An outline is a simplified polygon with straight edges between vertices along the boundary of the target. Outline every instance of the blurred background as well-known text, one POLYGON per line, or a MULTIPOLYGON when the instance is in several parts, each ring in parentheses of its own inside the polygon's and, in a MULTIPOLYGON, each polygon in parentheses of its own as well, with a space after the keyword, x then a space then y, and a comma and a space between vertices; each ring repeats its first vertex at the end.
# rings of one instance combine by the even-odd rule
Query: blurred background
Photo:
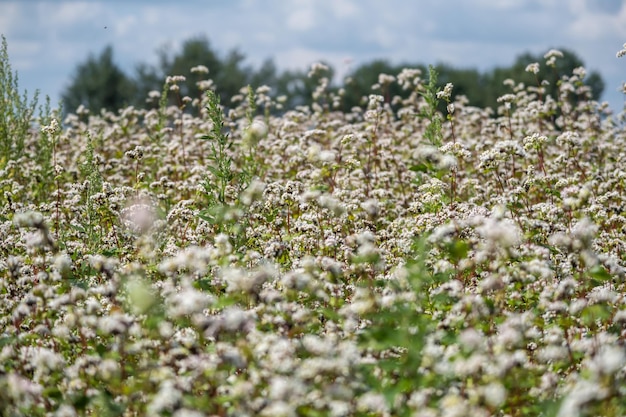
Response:
POLYGON ((82 103, 93 111, 129 105, 143 106, 149 90, 160 90, 166 75, 186 75, 190 81, 185 94, 194 95, 193 81, 209 77, 215 81, 219 93, 226 102, 245 84, 271 86, 273 95, 290 94, 289 106, 306 103, 313 87, 306 77, 311 64, 320 61, 330 66, 327 73, 336 88, 345 87, 346 94, 343 106, 348 110, 377 81, 380 72, 396 75, 403 66, 420 67, 425 71, 429 64, 438 65, 441 83, 454 82, 456 94, 465 94, 475 106, 494 106, 496 96, 507 91, 501 82, 508 77, 533 83, 524 70, 527 64, 538 60, 542 66, 542 78, 551 78, 552 68, 545 68, 543 55, 553 47, 566 53, 559 62, 559 70, 568 72, 582 64, 588 70, 585 80, 599 101, 607 101, 615 112, 625 107, 621 85, 626 79, 626 59, 615 58, 626 39, 626 0, 384 0, 130 0, 16 0, 1 0, 0 5, 0 33, 6 37, 12 69, 19 73, 19 88, 49 96, 54 106, 62 100, 65 111, 73 111, 82 103), (210 75, 191 73, 189 68, 199 64, 207 66, 210 75))

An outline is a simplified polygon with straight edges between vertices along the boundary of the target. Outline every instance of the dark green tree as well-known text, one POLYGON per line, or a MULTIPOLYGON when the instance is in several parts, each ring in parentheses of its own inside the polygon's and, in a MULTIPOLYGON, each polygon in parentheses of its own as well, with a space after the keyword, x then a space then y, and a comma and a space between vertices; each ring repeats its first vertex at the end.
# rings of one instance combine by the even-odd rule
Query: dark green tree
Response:
POLYGON ((98 57, 92 55, 83 63, 78 65, 71 83, 62 94, 63 108, 70 112, 74 112, 80 105, 84 105, 93 113, 97 113, 102 109, 115 111, 132 102, 135 96, 135 84, 113 61, 113 47, 108 45, 98 57))
MULTIPOLYGON (((332 81, 334 73, 333 68, 309 78, 307 70, 290 70, 280 73, 272 60, 268 59, 256 70, 245 64, 245 56, 235 49, 222 56, 215 51, 206 37, 200 36, 185 41, 179 52, 163 46, 158 52, 158 61, 156 65, 138 64, 135 79, 130 79, 114 64, 112 47, 107 47, 99 57, 90 56, 86 62, 79 65, 72 83, 63 94, 64 108, 68 111, 74 111, 81 103, 96 112, 103 108, 113 110, 130 103, 140 107, 147 107, 146 99, 149 91, 161 91, 166 77, 170 75, 184 75, 187 81, 179 84, 179 95, 170 97, 171 103, 178 104, 181 97, 199 98, 202 93, 197 85, 197 81, 211 79, 222 103, 228 106, 233 96, 240 93, 242 88, 249 84, 254 88, 263 85, 271 86, 273 96, 286 95, 289 99, 284 105, 284 111, 299 105, 310 105, 313 101, 312 95, 318 85, 320 78, 325 77, 332 81), (191 68, 202 65, 209 69, 209 74, 192 72, 191 68)), ((453 98, 462 94, 467 97, 470 104, 479 107, 498 107, 497 98, 511 91, 510 87, 502 83, 509 78, 533 87, 545 80, 546 94, 558 100, 558 88, 564 76, 570 76, 574 69, 584 64, 573 51, 563 50, 563 57, 557 58, 553 67, 547 65, 543 54, 535 55, 528 53, 520 54, 510 67, 500 67, 483 73, 473 69, 460 69, 444 64, 436 65, 441 87, 449 82, 454 85, 453 98), (534 62, 540 63, 540 71, 536 76, 526 71, 527 65, 534 62)), ((394 65, 385 60, 375 60, 357 67, 348 76, 349 81, 339 86, 329 86, 329 90, 337 91, 339 87, 345 88, 340 109, 348 111, 355 106, 366 106, 368 95, 374 93, 383 95, 387 101, 392 101, 395 96, 406 98, 410 93, 394 83, 373 88, 379 81, 379 74, 398 75, 404 67, 420 68, 426 78, 428 71, 423 64, 408 64, 394 65)), ((594 99, 598 99, 604 88, 604 83, 598 72, 589 72, 583 81, 591 90, 594 99)), ((573 102, 585 98, 573 94, 567 99, 573 102)), ((441 103, 440 110, 445 113, 445 103, 441 103)), ((321 97, 318 101, 322 105, 325 98, 321 97)))
MULTIPOLYGON (((173 52, 166 45, 158 51, 158 66, 152 66, 142 64, 137 67, 138 102, 145 99, 149 91, 153 90, 160 91, 167 76, 181 75, 187 78, 185 82, 179 84, 181 97, 187 96, 193 99, 200 97, 202 93, 197 85, 198 81, 209 79, 213 80, 216 91, 224 104, 228 105, 233 95, 238 94, 240 89, 248 84, 251 77, 252 69, 243 66, 245 56, 236 49, 229 52, 222 58, 212 47, 208 39, 203 36, 189 39, 183 43, 180 52, 173 52), (192 68, 201 65, 209 69, 209 74, 204 73, 192 72, 192 68)), ((172 101, 175 102, 176 98, 172 96, 172 101)))
MULTIPOLYGON (((502 95, 511 92, 509 87, 503 84, 504 80, 511 79, 517 83, 522 82, 528 86, 538 86, 538 83, 547 82, 545 86, 545 94, 553 97, 556 101, 558 97, 558 89, 562 78, 571 76, 577 67, 584 67, 584 62, 573 51, 565 49, 559 49, 563 53, 563 57, 556 58, 554 66, 548 66, 543 54, 524 53, 518 56, 511 67, 496 68, 485 75, 486 79, 483 86, 483 93, 484 106, 497 107, 497 98, 502 95), (538 73, 534 74, 525 70, 528 65, 535 62, 540 64, 538 73)), ((585 76, 584 84, 590 87, 593 99, 599 99, 604 89, 605 84, 600 74, 595 71, 591 71, 585 76)), ((583 98, 574 96, 569 99, 575 102, 583 98)))
MULTIPOLYGON (((488 88, 489 80, 488 76, 475 69, 461 69, 450 66, 446 64, 438 64, 436 68, 438 75, 438 81, 441 86, 445 86, 448 82, 454 84, 453 97, 463 95, 467 97, 471 105, 478 107, 485 107, 491 104, 483 92, 488 88)), ((445 109, 445 103, 442 103, 442 109, 445 109)))
MULTIPOLYGON (((334 68, 325 62, 324 64, 328 69, 323 71, 319 71, 314 76, 310 77, 307 70, 287 70, 278 76, 276 83, 276 95, 286 95, 288 100, 285 104, 285 109, 292 109, 297 106, 310 105, 313 103, 313 94, 323 77, 327 78, 331 83, 334 75, 334 68)), ((321 100, 323 105, 324 100, 322 97, 318 102, 321 100)))
MULTIPOLYGON (((548 66, 543 54, 535 55, 528 53, 520 54, 511 67, 500 67, 484 72, 473 69, 456 68, 446 64, 439 64, 434 67, 439 75, 438 82, 442 88, 447 82, 454 85, 452 99, 459 95, 467 96, 470 105, 483 108, 488 107, 495 109, 498 105, 497 98, 512 91, 503 82, 507 79, 512 79, 517 83, 522 82, 527 86, 536 86, 544 81, 547 82, 545 95, 551 95, 556 101, 558 97, 558 89, 563 77, 572 75, 575 68, 585 65, 573 51, 562 49, 563 57, 557 58, 554 66, 548 66), (526 71, 527 65, 535 62, 540 63, 540 71, 536 75, 526 71)), ((410 92, 401 90, 397 83, 393 83, 386 88, 373 90, 371 85, 378 84, 378 75, 384 73, 395 76, 405 67, 420 68, 426 78, 428 71, 422 64, 393 65, 384 60, 376 60, 361 65, 349 74, 349 81, 344 85, 345 91, 342 108, 346 111, 357 105, 364 106, 367 102, 364 98, 373 93, 384 95, 388 100, 395 96, 406 97, 410 92)), ((591 90, 593 99, 599 99, 604 88, 604 83, 600 75, 594 71, 587 74, 583 81, 591 90)), ((575 102, 585 98, 572 95, 568 100, 575 102)), ((440 104, 440 111, 445 112, 445 102, 440 104)))
POLYGON ((250 85, 254 88, 258 87, 262 85, 266 85, 272 88, 274 93, 278 93, 278 81, 279 77, 278 70, 275 63, 273 59, 267 58, 269 59, 264 60, 260 67, 255 71, 251 74, 250 85))
POLYGON ((367 98, 370 93, 381 94, 385 97, 386 101, 390 101, 395 95, 406 96, 410 93, 403 91, 397 83, 393 83, 388 86, 383 86, 373 91, 372 86, 379 83, 379 74, 386 74, 395 76, 406 66, 412 65, 393 65, 385 60, 379 59, 361 65, 352 71, 347 78, 348 81, 344 84, 345 93, 342 100, 342 107, 346 112, 354 107, 367 105, 367 98))

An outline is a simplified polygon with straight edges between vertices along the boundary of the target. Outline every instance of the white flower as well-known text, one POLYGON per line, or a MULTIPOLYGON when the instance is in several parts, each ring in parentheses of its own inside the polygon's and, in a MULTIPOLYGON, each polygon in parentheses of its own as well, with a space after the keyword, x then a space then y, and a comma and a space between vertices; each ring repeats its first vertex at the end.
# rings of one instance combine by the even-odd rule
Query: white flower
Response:
POLYGON ((370 217, 375 217, 379 214, 380 210, 379 202, 375 199, 369 199, 361 203, 361 207, 367 212, 370 217))
POLYGON ((67 278, 72 270, 72 261, 70 257, 65 253, 61 253, 54 257, 54 267, 63 278, 67 278))
POLYGON ((572 229, 572 236, 576 239, 581 243, 583 248, 589 248, 591 245, 593 239, 597 233, 599 227, 593 223, 589 218, 585 217, 577 222, 572 229))
POLYGON ((463 346, 471 350, 476 349, 480 347, 485 343, 483 335, 473 328, 469 328, 462 331, 459 336, 459 340, 463 346))
POLYGON ((582 379, 575 383, 576 384, 561 403, 557 417, 576 417, 580 416, 584 405, 595 400, 603 400, 609 393, 607 389, 595 382, 582 379))
POLYGON ((206 66, 202 65, 199 65, 192 67, 190 71, 193 73, 202 73, 207 74, 209 73, 209 69, 206 66))
POLYGON ((376 122, 378 119, 379 112, 375 110, 371 109, 369 110, 367 110, 364 115, 364 118, 367 122, 372 123, 376 122))
POLYGON ((259 268, 253 271, 249 271, 239 268, 225 268, 222 272, 222 277, 227 284, 226 292, 241 292, 249 294, 255 293, 256 295, 261 290, 262 286, 269 278, 273 276, 274 272, 271 267, 259 268))
POLYGON ((395 81, 395 77, 392 75, 382 73, 378 75, 378 83, 382 85, 389 84, 395 81))
POLYGON ((600 349, 592 360, 590 366, 591 370, 598 374, 600 376, 612 375, 621 369, 626 365, 626 353, 624 347, 608 345, 600 346, 600 349))
POLYGON ((131 319, 128 316, 118 313, 107 316, 99 317, 98 326, 99 330, 105 334, 117 335, 125 332, 129 327, 131 323, 131 319))
POLYGON ((65 363, 64 358, 59 354, 47 348, 41 347, 22 347, 22 353, 32 364, 36 369, 38 373, 48 373, 49 371, 53 371, 62 367, 65 363))
POLYGON ((184 82, 186 79, 186 77, 182 75, 177 75, 173 76, 167 76, 166 79, 166 84, 175 84, 179 82, 184 82))
POLYGON ((303 395, 306 390, 302 382, 294 378, 290 378, 283 376, 276 376, 271 379, 269 387, 269 397, 274 400, 281 400, 288 401, 292 398, 297 398, 303 395))
POLYGON ((377 414, 383 414, 388 411, 388 407, 385 399, 383 395, 379 393, 372 392, 368 392, 360 396, 357 400, 357 409, 361 411, 367 412, 371 412, 377 414))
POLYGON ((103 379, 104 381, 108 381, 120 374, 121 370, 120 364, 116 361, 112 359, 108 358, 101 361, 98 365, 98 371, 99 377, 103 379))
POLYGON ((560 50, 552 49, 550 49, 544 56, 545 59, 549 59, 552 57, 558 57, 562 58, 564 55, 560 50))
POLYGON ((308 77, 310 78, 314 76, 322 74, 324 72, 329 70, 329 67, 322 63, 317 62, 319 63, 313 63, 309 72, 308 73, 308 77))
POLYGON ((28 227, 39 228, 44 225, 44 219, 42 214, 38 212, 30 211, 26 211, 28 212, 18 213, 14 215, 13 222, 17 227, 28 227))
POLYGON ((384 97, 380 95, 374 94, 370 94, 369 97, 368 105, 368 109, 374 110, 375 109, 379 107, 379 104, 384 102, 384 97))
POLYGON ((229 255, 232 251, 232 245, 230 244, 229 237, 227 234, 221 233, 215 237, 215 246, 218 250, 218 252, 220 256, 224 256, 229 255))
POLYGON ((518 245, 521 239, 521 233, 518 227, 511 221, 507 219, 502 219, 502 220, 491 217, 485 219, 482 225, 477 228, 477 230, 486 240, 488 244, 494 247, 509 248, 518 245))
POLYGON ((179 403, 182 399, 182 393, 175 386, 174 382, 170 380, 166 380, 161 383, 159 391, 153 397, 147 407, 147 411, 149 415, 160 415, 164 411, 172 411, 179 403))
POLYGON ((314 355, 320 356, 324 356, 332 352, 333 345, 328 339, 315 335, 310 334, 306 334, 302 339, 302 344, 307 351, 314 355))
POLYGON ((206 414, 203 413, 198 411, 182 408, 173 413, 171 417, 206 417, 206 414))
POLYGON ((152 226, 157 218, 156 210, 150 202, 145 200, 140 200, 132 203, 121 211, 122 220, 124 224, 132 233, 139 234, 145 234, 152 226))
POLYGON ((528 65, 527 66, 525 69, 526 72, 529 72, 534 74, 538 74, 540 68, 539 63, 532 63, 528 65))
POLYGON ((444 88, 444 89, 436 93, 437 98, 442 99, 449 101, 451 97, 453 87, 453 83, 447 83, 444 88))
POLYGON ((200 313, 214 302, 214 297, 209 294, 200 291, 191 286, 186 286, 183 290, 173 296, 170 300, 171 306, 168 312, 174 317, 180 317, 200 313))
POLYGON ((23 377, 16 373, 11 372, 6 375, 6 387, 8 387, 7 393, 10 399, 19 400, 25 397, 33 397, 41 395, 43 388, 42 386, 28 379, 23 377))
POLYGON ((325 163, 331 163, 335 161, 336 159, 336 153, 332 150, 321 150, 318 156, 319 161, 325 163))
POLYGON ((492 407, 496 408, 503 404, 506 399, 507 394, 506 390, 502 384, 497 382, 493 382, 483 387, 483 393, 486 403, 492 407))
POLYGON ((397 77, 398 81, 402 86, 403 89, 406 90, 418 84, 421 73, 421 70, 418 69, 404 68, 397 77))
POLYGON ((574 68, 572 72, 574 73, 573 74, 577 76, 581 79, 584 79, 586 75, 586 71, 584 67, 581 66, 574 68))
POLYGON ((60 132, 60 127, 58 122, 56 119, 52 119, 49 125, 42 126, 41 129, 42 132, 51 135, 55 135, 56 133, 60 132))
POLYGON ((56 417, 75 417, 78 415, 74 407, 70 405, 66 404, 63 404, 59 406, 59 407, 55 412, 53 416, 56 417))
POLYGON ((259 120, 254 120, 247 128, 244 133, 244 143, 248 146, 253 146, 257 144, 260 140, 266 136, 268 132, 268 127, 263 121, 259 120))
POLYGON ((294 417, 297 415, 296 410, 294 405, 284 401, 273 401, 270 405, 266 407, 261 411, 260 415, 264 417, 294 417))

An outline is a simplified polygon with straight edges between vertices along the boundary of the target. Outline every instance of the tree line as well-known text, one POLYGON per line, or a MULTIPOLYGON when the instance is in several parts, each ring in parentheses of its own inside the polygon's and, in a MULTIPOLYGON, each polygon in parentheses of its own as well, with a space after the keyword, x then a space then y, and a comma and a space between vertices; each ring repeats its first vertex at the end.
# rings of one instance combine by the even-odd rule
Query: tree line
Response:
MULTIPOLYGON (((167 75, 184 75, 187 81, 180 85, 180 95, 196 98, 202 93, 196 82, 209 78, 213 81, 214 87, 222 102, 226 104, 245 86, 250 85, 254 88, 263 85, 269 86, 274 97, 283 95, 287 97, 284 109, 312 103, 317 80, 309 77, 306 69, 280 71, 272 59, 267 59, 257 68, 245 64, 245 55, 235 48, 220 56, 206 37, 194 37, 185 41, 179 51, 171 52, 162 47, 158 52, 158 63, 153 65, 140 63, 132 75, 127 74, 115 63, 113 47, 108 45, 99 55, 91 55, 76 67, 70 83, 62 93, 63 108, 68 112, 74 112, 81 104, 96 114, 102 109, 115 110, 130 105, 140 108, 149 107, 146 99, 150 91, 161 91, 167 75), (210 70, 209 75, 191 70, 200 65, 210 70)), ((454 84, 453 99, 457 94, 466 96, 471 106, 497 108, 497 98, 512 91, 503 81, 510 79, 530 85, 545 82, 546 93, 556 97, 557 82, 564 75, 571 75, 575 68, 584 66, 583 62, 572 50, 560 49, 563 55, 555 61, 554 66, 545 66, 544 54, 523 53, 518 56, 512 65, 481 72, 475 69, 459 68, 444 64, 436 65, 439 84, 454 84), (537 74, 526 71, 527 66, 535 61, 541 64, 537 74)), ((363 104, 363 98, 372 93, 372 85, 379 83, 379 74, 397 75, 404 68, 418 68, 426 78, 429 70, 422 63, 408 63, 394 64, 381 59, 365 63, 350 71, 345 81, 330 87, 334 91, 342 90, 341 110, 348 111, 352 108, 363 104)), ((589 86, 594 99, 599 99, 605 86, 603 79, 597 72, 589 72, 584 79, 584 83, 589 86)), ((385 93, 389 97, 406 97, 411 92, 402 89, 398 83, 391 83, 385 93)), ((331 80, 335 72, 331 65, 321 74, 331 80)))

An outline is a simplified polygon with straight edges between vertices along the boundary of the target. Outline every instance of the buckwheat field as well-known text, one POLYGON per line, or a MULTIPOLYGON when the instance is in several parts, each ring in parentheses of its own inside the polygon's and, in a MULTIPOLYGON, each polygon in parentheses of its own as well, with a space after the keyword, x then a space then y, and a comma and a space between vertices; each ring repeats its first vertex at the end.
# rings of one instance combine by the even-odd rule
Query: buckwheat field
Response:
MULTIPOLYGON (((34 110, 18 92, 4 61, 0 161, 0 416, 273 416, 626 416, 626 216, 626 115, 591 100, 583 68, 561 75, 557 96, 546 95, 542 80, 531 86, 507 79, 511 92, 501 97, 498 110, 474 108, 462 97, 452 100, 453 85, 436 85, 434 74, 408 68, 397 74, 382 74, 364 105, 347 113, 336 111, 343 97, 327 88, 330 80, 320 77, 314 105, 281 112, 283 97, 274 97, 267 88, 244 88, 229 102, 220 103, 207 73, 202 97, 179 97, 179 87, 187 80, 172 73, 161 91, 152 92, 153 110, 129 108, 95 114, 82 107, 65 116, 51 109, 34 110), (385 94, 392 82, 411 92, 407 100, 385 94)), ((545 60, 526 68, 532 73, 559 60, 560 51, 550 51, 545 60)), ((315 77, 324 66, 314 64, 309 75, 315 77)))

